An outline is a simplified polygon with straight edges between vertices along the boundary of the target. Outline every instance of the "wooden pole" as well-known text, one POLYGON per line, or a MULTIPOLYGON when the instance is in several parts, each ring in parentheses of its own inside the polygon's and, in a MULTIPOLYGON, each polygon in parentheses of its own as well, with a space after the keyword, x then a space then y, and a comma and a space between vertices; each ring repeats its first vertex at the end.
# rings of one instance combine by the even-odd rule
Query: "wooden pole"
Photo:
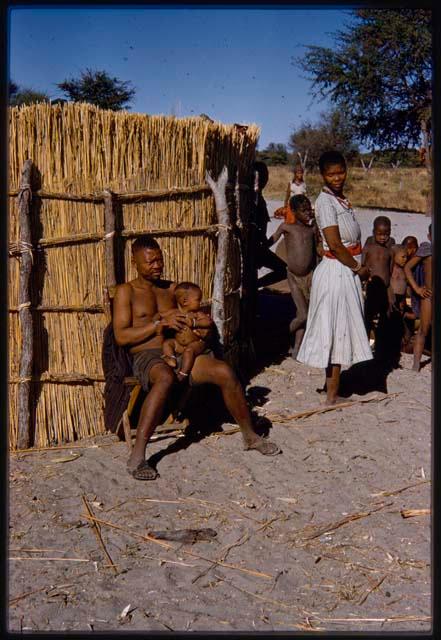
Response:
POLYGON ((103 190, 104 199, 105 247, 105 290, 104 292, 105 310, 108 321, 112 320, 111 319, 110 299, 113 297, 116 284, 115 267, 115 209, 114 194, 108 190, 103 190))
POLYGON ((17 448, 28 448, 30 444, 31 423, 30 398, 33 358, 33 322, 30 298, 30 280, 33 261, 31 237, 31 223, 30 219, 32 194, 31 186, 32 168, 32 162, 29 158, 24 164, 21 176, 18 198, 20 237, 19 241, 20 263, 19 292, 19 304, 18 309, 21 334, 21 350, 19 366, 18 405, 18 427, 17 448))
POLYGON ((225 328, 225 305, 224 286, 228 252, 229 234, 231 230, 230 219, 226 197, 226 186, 228 178, 228 170, 225 165, 216 182, 211 176, 207 170, 206 175, 206 179, 214 195, 219 230, 217 252, 213 286, 212 303, 212 317, 216 325, 222 347, 224 346, 225 328))

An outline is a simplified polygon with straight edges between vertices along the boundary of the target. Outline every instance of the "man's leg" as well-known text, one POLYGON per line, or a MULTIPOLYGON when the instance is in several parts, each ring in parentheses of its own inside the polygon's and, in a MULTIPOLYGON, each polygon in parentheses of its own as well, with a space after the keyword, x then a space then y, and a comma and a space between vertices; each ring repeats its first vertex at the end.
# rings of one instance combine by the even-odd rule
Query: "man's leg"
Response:
POLYGON ((420 325, 417 333, 414 338, 414 347, 413 352, 414 356, 413 367, 414 371, 420 371, 420 363, 424 348, 425 343, 431 324, 431 314, 432 308, 431 299, 421 299, 420 308, 420 325))
POLYGON ((292 351, 292 357, 295 359, 298 353, 303 336, 305 332, 305 328, 307 317, 308 308, 306 300, 300 288, 291 272, 287 269, 287 276, 292 298, 296 307, 296 315, 290 324, 289 330, 294 340, 292 351))
POLYGON ((286 279, 286 263, 268 248, 268 249, 263 250, 259 257, 259 267, 265 267, 271 269, 271 272, 258 279, 257 284, 258 288, 269 286, 278 282, 286 279))
POLYGON ((138 423, 136 434, 136 438, 134 447, 127 463, 127 467, 130 473, 134 473, 137 479, 154 479, 157 475, 156 471, 145 463, 145 452, 147 444, 156 427, 160 422, 162 418, 166 402, 175 381, 175 377, 173 372, 170 367, 165 364, 157 363, 150 369, 149 380, 152 385, 142 406, 138 423))
POLYGON ((253 428, 251 416, 242 387, 231 367, 225 362, 206 355, 201 355, 196 359, 192 372, 192 379, 195 384, 212 384, 216 385, 220 388, 226 407, 241 429, 243 439, 247 449, 256 449, 261 453, 265 455, 273 455, 279 452, 279 448, 272 442, 265 440, 255 433, 253 428))

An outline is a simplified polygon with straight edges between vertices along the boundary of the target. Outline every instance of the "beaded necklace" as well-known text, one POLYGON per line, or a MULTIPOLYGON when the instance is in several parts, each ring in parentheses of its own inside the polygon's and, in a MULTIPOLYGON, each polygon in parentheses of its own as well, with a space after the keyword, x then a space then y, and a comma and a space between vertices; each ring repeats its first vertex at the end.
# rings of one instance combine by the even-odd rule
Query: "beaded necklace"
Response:
POLYGON ((347 198, 342 198, 336 195, 332 190, 325 186, 324 186, 322 190, 326 193, 336 198, 337 200, 343 207, 344 208, 349 210, 353 208, 350 202, 347 198))

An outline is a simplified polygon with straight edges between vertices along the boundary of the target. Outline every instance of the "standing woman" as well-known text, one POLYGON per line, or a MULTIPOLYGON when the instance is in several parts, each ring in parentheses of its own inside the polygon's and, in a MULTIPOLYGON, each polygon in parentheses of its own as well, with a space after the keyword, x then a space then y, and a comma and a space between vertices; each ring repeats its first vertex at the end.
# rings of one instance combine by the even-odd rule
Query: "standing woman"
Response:
POLYGON ((363 301, 360 279, 368 279, 369 269, 361 266, 361 231, 350 203, 343 195, 343 188, 347 174, 345 158, 339 152, 330 151, 323 153, 319 160, 319 167, 325 186, 315 202, 316 221, 323 239, 324 257, 314 272, 305 334, 297 358, 299 362, 326 370, 326 404, 335 404, 339 399, 338 395, 341 367, 372 359, 372 354, 365 328, 363 316, 363 301))

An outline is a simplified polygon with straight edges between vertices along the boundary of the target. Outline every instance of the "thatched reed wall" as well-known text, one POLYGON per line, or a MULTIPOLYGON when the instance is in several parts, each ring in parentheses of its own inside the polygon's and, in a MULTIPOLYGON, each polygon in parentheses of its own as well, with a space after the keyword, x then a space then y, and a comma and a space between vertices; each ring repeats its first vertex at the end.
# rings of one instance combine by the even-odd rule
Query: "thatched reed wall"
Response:
MULTIPOLYGON (((216 178, 224 165, 228 167, 230 187, 227 195, 233 228, 231 232, 225 288, 225 327, 223 339, 227 351, 237 356, 241 328, 240 311, 247 238, 247 221, 252 193, 248 188, 259 130, 254 124, 244 130, 199 118, 181 119, 104 111, 89 105, 68 104, 61 106, 39 105, 10 109, 9 184, 9 246, 17 248, 20 236, 17 195, 20 187, 20 175, 27 158, 33 161, 31 220, 33 262, 30 283, 30 297, 33 326, 33 357, 31 389, 31 446, 46 446, 104 432, 102 395, 104 386, 101 362, 102 333, 108 321, 106 314, 108 275, 106 265, 103 189, 114 191, 115 237, 115 282, 122 282, 135 276, 130 261, 130 240, 139 233, 152 231, 159 241, 166 257, 164 277, 174 280, 191 280, 200 284, 205 300, 211 299, 216 256, 216 214, 213 196, 204 179, 207 170, 216 178)), ((9 265, 10 405, 10 447, 17 448, 17 392, 20 385, 21 330, 18 316, 20 253, 10 253, 9 265)))

